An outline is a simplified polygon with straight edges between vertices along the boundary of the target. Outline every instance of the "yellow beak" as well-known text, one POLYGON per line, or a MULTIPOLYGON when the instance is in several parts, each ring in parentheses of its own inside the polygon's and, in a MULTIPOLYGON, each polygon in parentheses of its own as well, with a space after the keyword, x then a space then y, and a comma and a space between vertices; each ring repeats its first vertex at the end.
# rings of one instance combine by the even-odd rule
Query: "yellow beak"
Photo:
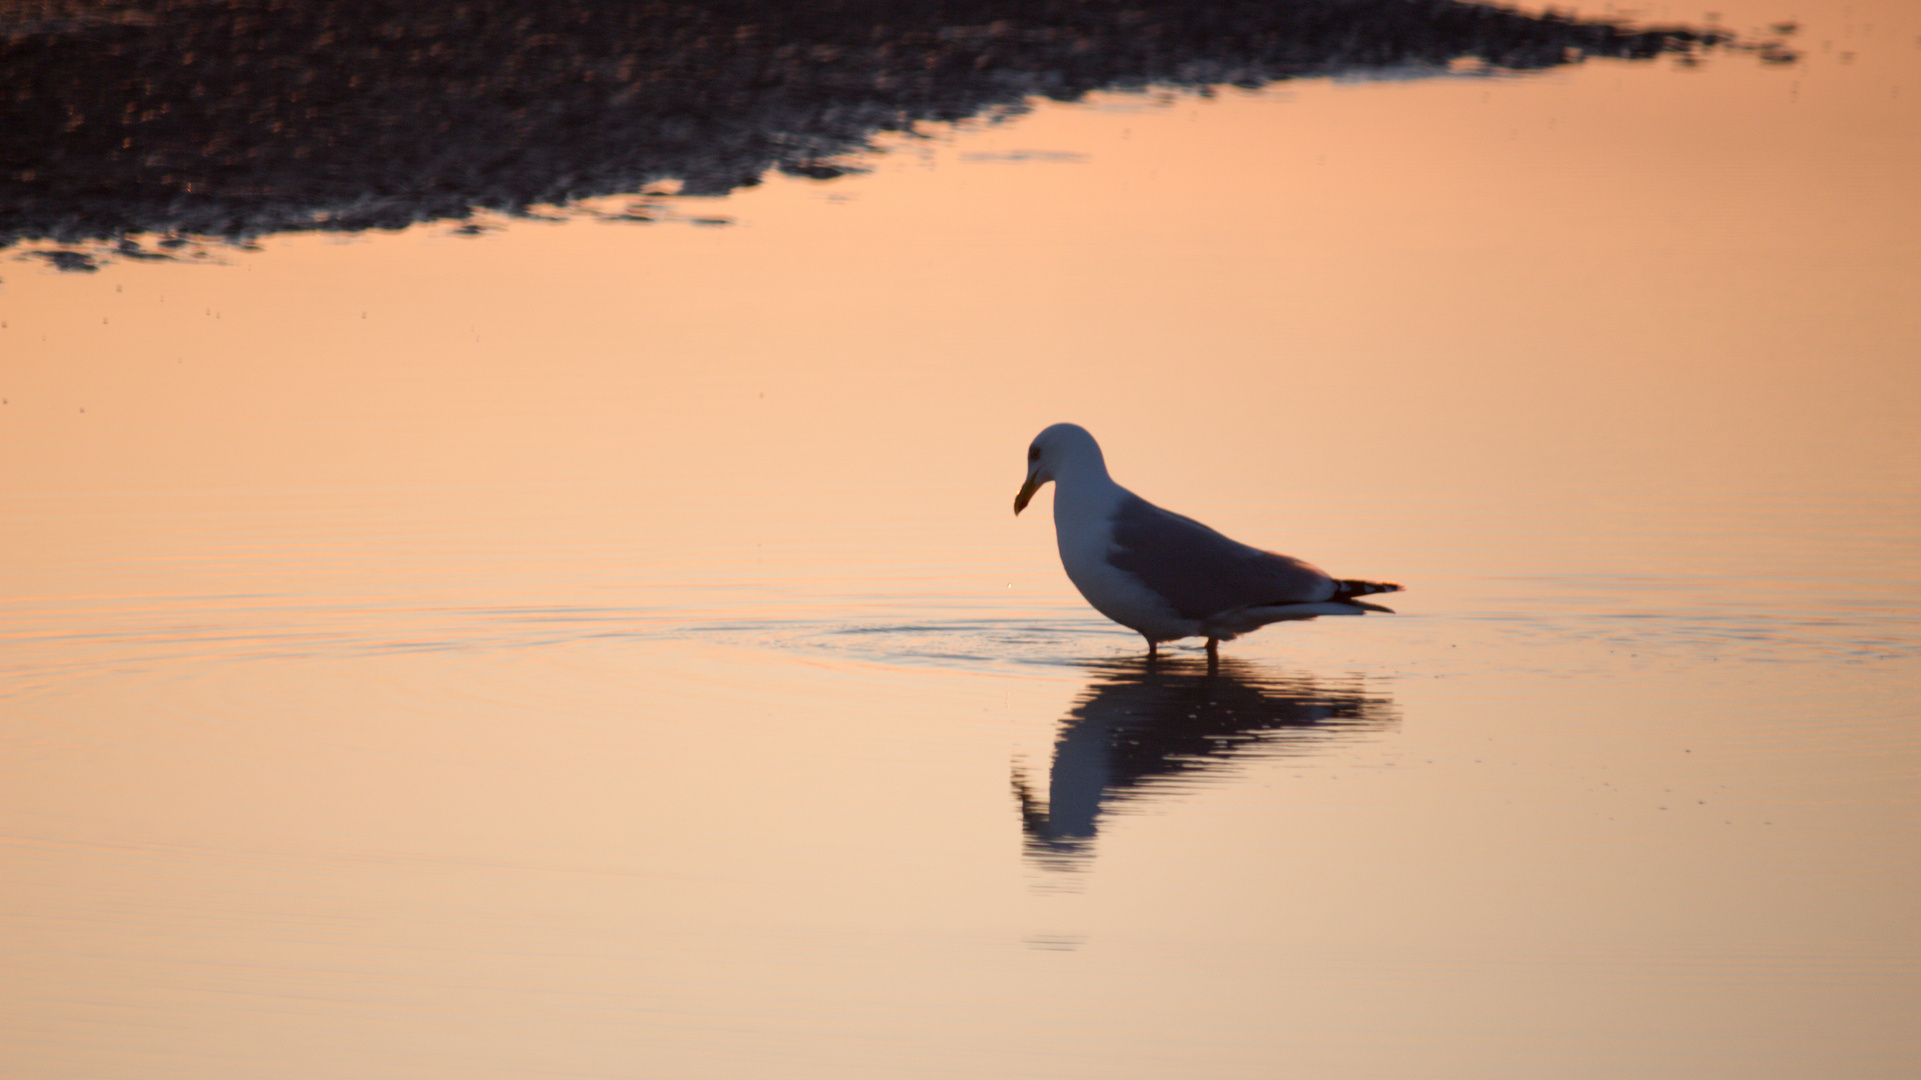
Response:
POLYGON ((1014 514, 1018 516, 1041 486, 1042 482, 1030 475, 1019 491, 1014 502, 1014 514))

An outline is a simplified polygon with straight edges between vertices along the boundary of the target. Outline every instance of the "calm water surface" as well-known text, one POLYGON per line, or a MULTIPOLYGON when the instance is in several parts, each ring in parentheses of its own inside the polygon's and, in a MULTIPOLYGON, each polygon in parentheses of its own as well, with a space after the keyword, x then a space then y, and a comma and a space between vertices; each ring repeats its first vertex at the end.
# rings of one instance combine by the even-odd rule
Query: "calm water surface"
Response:
POLYGON ((188 265, 129 261, 83 276, 16 258, 0 284, 0 557, 6 660, 0 675, 0 1018, 8 1077, 1561 1077, 1909 1077, 1921 1068, 1921 864, 1916 815, 1921 226, 1921 25, 1904 4, 1724 10, 1735 29, 1798 17, 1800 60, 1600 61, 1528 75, 1308 79, 1214 95, 1119 92, 885 142, 864 176, 776 178, 725 198, 650 197, 647 225, 575 215, 354 237, 284 236, 188 265), (1340 574, 1406 582, 1395 615, 1277 626, 1232 643, 1212 674, 1189 643, 1147 667, 1137 638, 1087 609, 1060 572, 1047 513, 1008 514, 1032 434, 1068 418, 1101 436, 1116 477, 1153 500, 1340 574))

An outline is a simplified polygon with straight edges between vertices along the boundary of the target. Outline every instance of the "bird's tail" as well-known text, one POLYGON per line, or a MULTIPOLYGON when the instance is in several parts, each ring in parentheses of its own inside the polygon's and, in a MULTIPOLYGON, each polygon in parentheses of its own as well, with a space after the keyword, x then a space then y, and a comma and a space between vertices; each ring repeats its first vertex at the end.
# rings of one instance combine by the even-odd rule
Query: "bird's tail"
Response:
POLYGON ((1403 586, 1394 583, 1337 579, 1333 582, 1337 590, 1331 599, 1338 601, 1346 601, 1354 598, 1373 594, 1403 591, 1403 586))

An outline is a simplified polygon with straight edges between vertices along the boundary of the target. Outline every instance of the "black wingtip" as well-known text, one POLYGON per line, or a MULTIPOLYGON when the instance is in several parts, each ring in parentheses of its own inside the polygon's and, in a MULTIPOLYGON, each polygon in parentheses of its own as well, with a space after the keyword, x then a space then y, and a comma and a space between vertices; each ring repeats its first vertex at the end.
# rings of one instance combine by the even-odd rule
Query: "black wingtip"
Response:
POLYGON ((1403 586, 1396 583, 1378 582, 1358 580, 1335 580, 1336 592, 1332 599, 1345 600, 1356 597, 1382 593, 1403 591, 1403 586))

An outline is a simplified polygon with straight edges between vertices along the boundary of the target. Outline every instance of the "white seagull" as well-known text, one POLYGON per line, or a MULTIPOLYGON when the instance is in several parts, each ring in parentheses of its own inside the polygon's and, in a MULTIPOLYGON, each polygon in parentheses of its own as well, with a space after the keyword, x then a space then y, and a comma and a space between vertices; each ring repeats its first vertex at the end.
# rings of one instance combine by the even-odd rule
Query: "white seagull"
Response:
POLYGON ((1013 504, 1017 516, 1044 483, 1055 482, 1054 516, 1060 557, 1067 575, 1090 604, 1108 618, 1145 636, 1153 659, 1159 642, 1204 635, 1209 659, 1218 657, 1218 643, 1278 621, 1391 610, 1356 598, 1403 588, 1395 583, 1335 579, 1308 563, 1241 544, 1194 520, 1159 508, 1117 484, 1109 475, 1099 445, 1087 430, 1069 422, 1042 430, 1028 449, 1028 474, 1013 504))

